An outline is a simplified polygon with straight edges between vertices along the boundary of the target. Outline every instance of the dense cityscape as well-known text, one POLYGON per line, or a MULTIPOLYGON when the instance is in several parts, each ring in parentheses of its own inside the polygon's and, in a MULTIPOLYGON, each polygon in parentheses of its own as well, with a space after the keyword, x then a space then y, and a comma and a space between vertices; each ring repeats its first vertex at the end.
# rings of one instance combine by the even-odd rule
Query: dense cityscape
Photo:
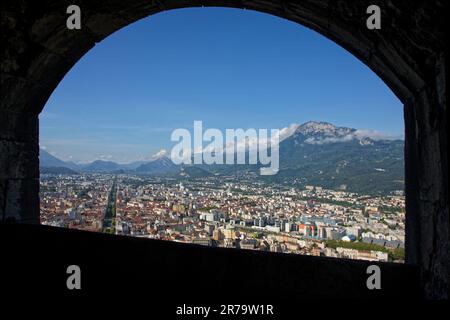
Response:
POLYGON ((124 174, 83 173, 75 175, 65 174, 41 174, 40 193, 41 223, 53 226, 73 228, 91 231, 220 247, 366 260, 404 262, 404 232, 405 226, 404 197, 401 191, 382 196, 371 196, 344 191, 327 190, 317 186, 266 182, 256 179, 252 175, 234 176, 212 176, 197 178, 124 174))

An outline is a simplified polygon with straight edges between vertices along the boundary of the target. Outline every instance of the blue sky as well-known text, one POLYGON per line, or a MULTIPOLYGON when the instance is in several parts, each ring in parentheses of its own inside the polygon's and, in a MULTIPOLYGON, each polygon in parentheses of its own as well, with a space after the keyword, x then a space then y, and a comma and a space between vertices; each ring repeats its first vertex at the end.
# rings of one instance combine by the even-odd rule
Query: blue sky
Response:
POLYGON ((53 93, 40 116, 40 145, 62 159, 84 162, 100 159, 108 159, 120 162, 147 159, 163 148, 170 149, 174 143, 170 141, 170 133, 177 128, 192 128, 194 120, 202 120, 205 128, 282 128, 294 123, 303 123, 310 120, 325 121, 342 126, 375 130, 400 137, 403 133, 403 113, 401 103, 384 83, 367 67, 345 50, 326 38, 298 24, 276 17, 247 10, 216 8, 196 8, 167 11, 141 20, 116 32, 95 46, 68 73, 53 93))

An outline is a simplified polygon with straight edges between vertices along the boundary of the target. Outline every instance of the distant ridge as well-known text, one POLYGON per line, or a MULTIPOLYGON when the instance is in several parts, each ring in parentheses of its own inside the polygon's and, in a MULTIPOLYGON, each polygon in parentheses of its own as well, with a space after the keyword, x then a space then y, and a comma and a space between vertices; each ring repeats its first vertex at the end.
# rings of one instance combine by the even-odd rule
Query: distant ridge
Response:
POLYGON ((84 171, 93 172, 109 172, 118 170, 122 169, 121 165, 118 164, 112 161, 96 160, 91 163, 82 167, 83 172, 84 171))
POLYGON ((148 162, 137 167, 135 171, 141 173, 167 173, 176 172, 180 170, 180 166, 174 164, 169 158, 164 156, 165 157, 160 157, 155 159, 155 160, 148 162))
POLYGON ((44 149, 40 149, 39 160, 39 165, 41 168, 44 167, 65 167, 73 170, 77 170, 78 169, 75 164, 68 162, 63 161, 46 151, 44 149))
POLYGON ((40 173, 43 174, 65 174, 72 175, 79 174, 79 173, 69 168, 65 167, 41 167, 40 169, 40 173))

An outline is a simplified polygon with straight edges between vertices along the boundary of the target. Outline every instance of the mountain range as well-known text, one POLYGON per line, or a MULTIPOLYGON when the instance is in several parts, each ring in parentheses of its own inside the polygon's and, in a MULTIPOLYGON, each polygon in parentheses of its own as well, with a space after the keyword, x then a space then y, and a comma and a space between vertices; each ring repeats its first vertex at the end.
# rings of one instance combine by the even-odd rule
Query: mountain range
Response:
MULTIPOLYGON (((329 123, 312 121, 291 127, 289 133, 281 136, 279 148, 280 170, 276 175, 259 177, 270 182, 288 182, 294 180, 305 185, 315 185, 327 188, 345 190, 371 194, 382 193, 404 189, 404 158, 403 153, 404 141, 400 139, 386 139, 381 136, 374 138, 364 131, 346 127, 339 127, 329 123)), ((110 161, 97 160, 87 164, 77 164, 60 160, 41 148, 40 153, 40 162, 41 172, 70 173, 65 168, 78 172, 128 173, 160 175, 169 175, 183 177, 202 177, 210 175, 232 175, 252 172, 256 174, 261 166, 257 165, 199 165, 185 166, 175 165, 167 156, 162 155, 150 161, 140 161, 127 164, 120 164, 110 161)))
POLYGON ((305 183, 333 189, 341 189, 366 193, 386 192, 404 189, 404 141, 399 139, 392 140, 382 139, 375 139, 368 137, 366 132, 347 127, 337 127, 329 123, 317 122, 308 122, 298 127, 293 134, 280 143, 280 170, 278 174, 271 177, 279 181, 288 177, 293 177, 304 179, 305 183))

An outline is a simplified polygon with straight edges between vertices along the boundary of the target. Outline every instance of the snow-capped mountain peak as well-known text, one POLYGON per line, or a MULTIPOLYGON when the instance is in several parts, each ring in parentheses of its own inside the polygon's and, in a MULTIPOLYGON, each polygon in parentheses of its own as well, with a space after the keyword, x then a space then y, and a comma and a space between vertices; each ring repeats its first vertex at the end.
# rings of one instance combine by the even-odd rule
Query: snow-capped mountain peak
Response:
POLYGON ((348 135, 356 131, 356 129, 344 127, 338 127, 330 123, 324 122, 309 121, 299 126, 296 131, 296 134, 301 134, 305 136, 319 137, 329 137, 340 138, 348 135))
POLYGON ((152 154, 151 160, 157 160, 163 158, 167 158, 168 154, 169 154, 167 150, 166 149, 162 149, 156 153, 153 156, 152 154))

